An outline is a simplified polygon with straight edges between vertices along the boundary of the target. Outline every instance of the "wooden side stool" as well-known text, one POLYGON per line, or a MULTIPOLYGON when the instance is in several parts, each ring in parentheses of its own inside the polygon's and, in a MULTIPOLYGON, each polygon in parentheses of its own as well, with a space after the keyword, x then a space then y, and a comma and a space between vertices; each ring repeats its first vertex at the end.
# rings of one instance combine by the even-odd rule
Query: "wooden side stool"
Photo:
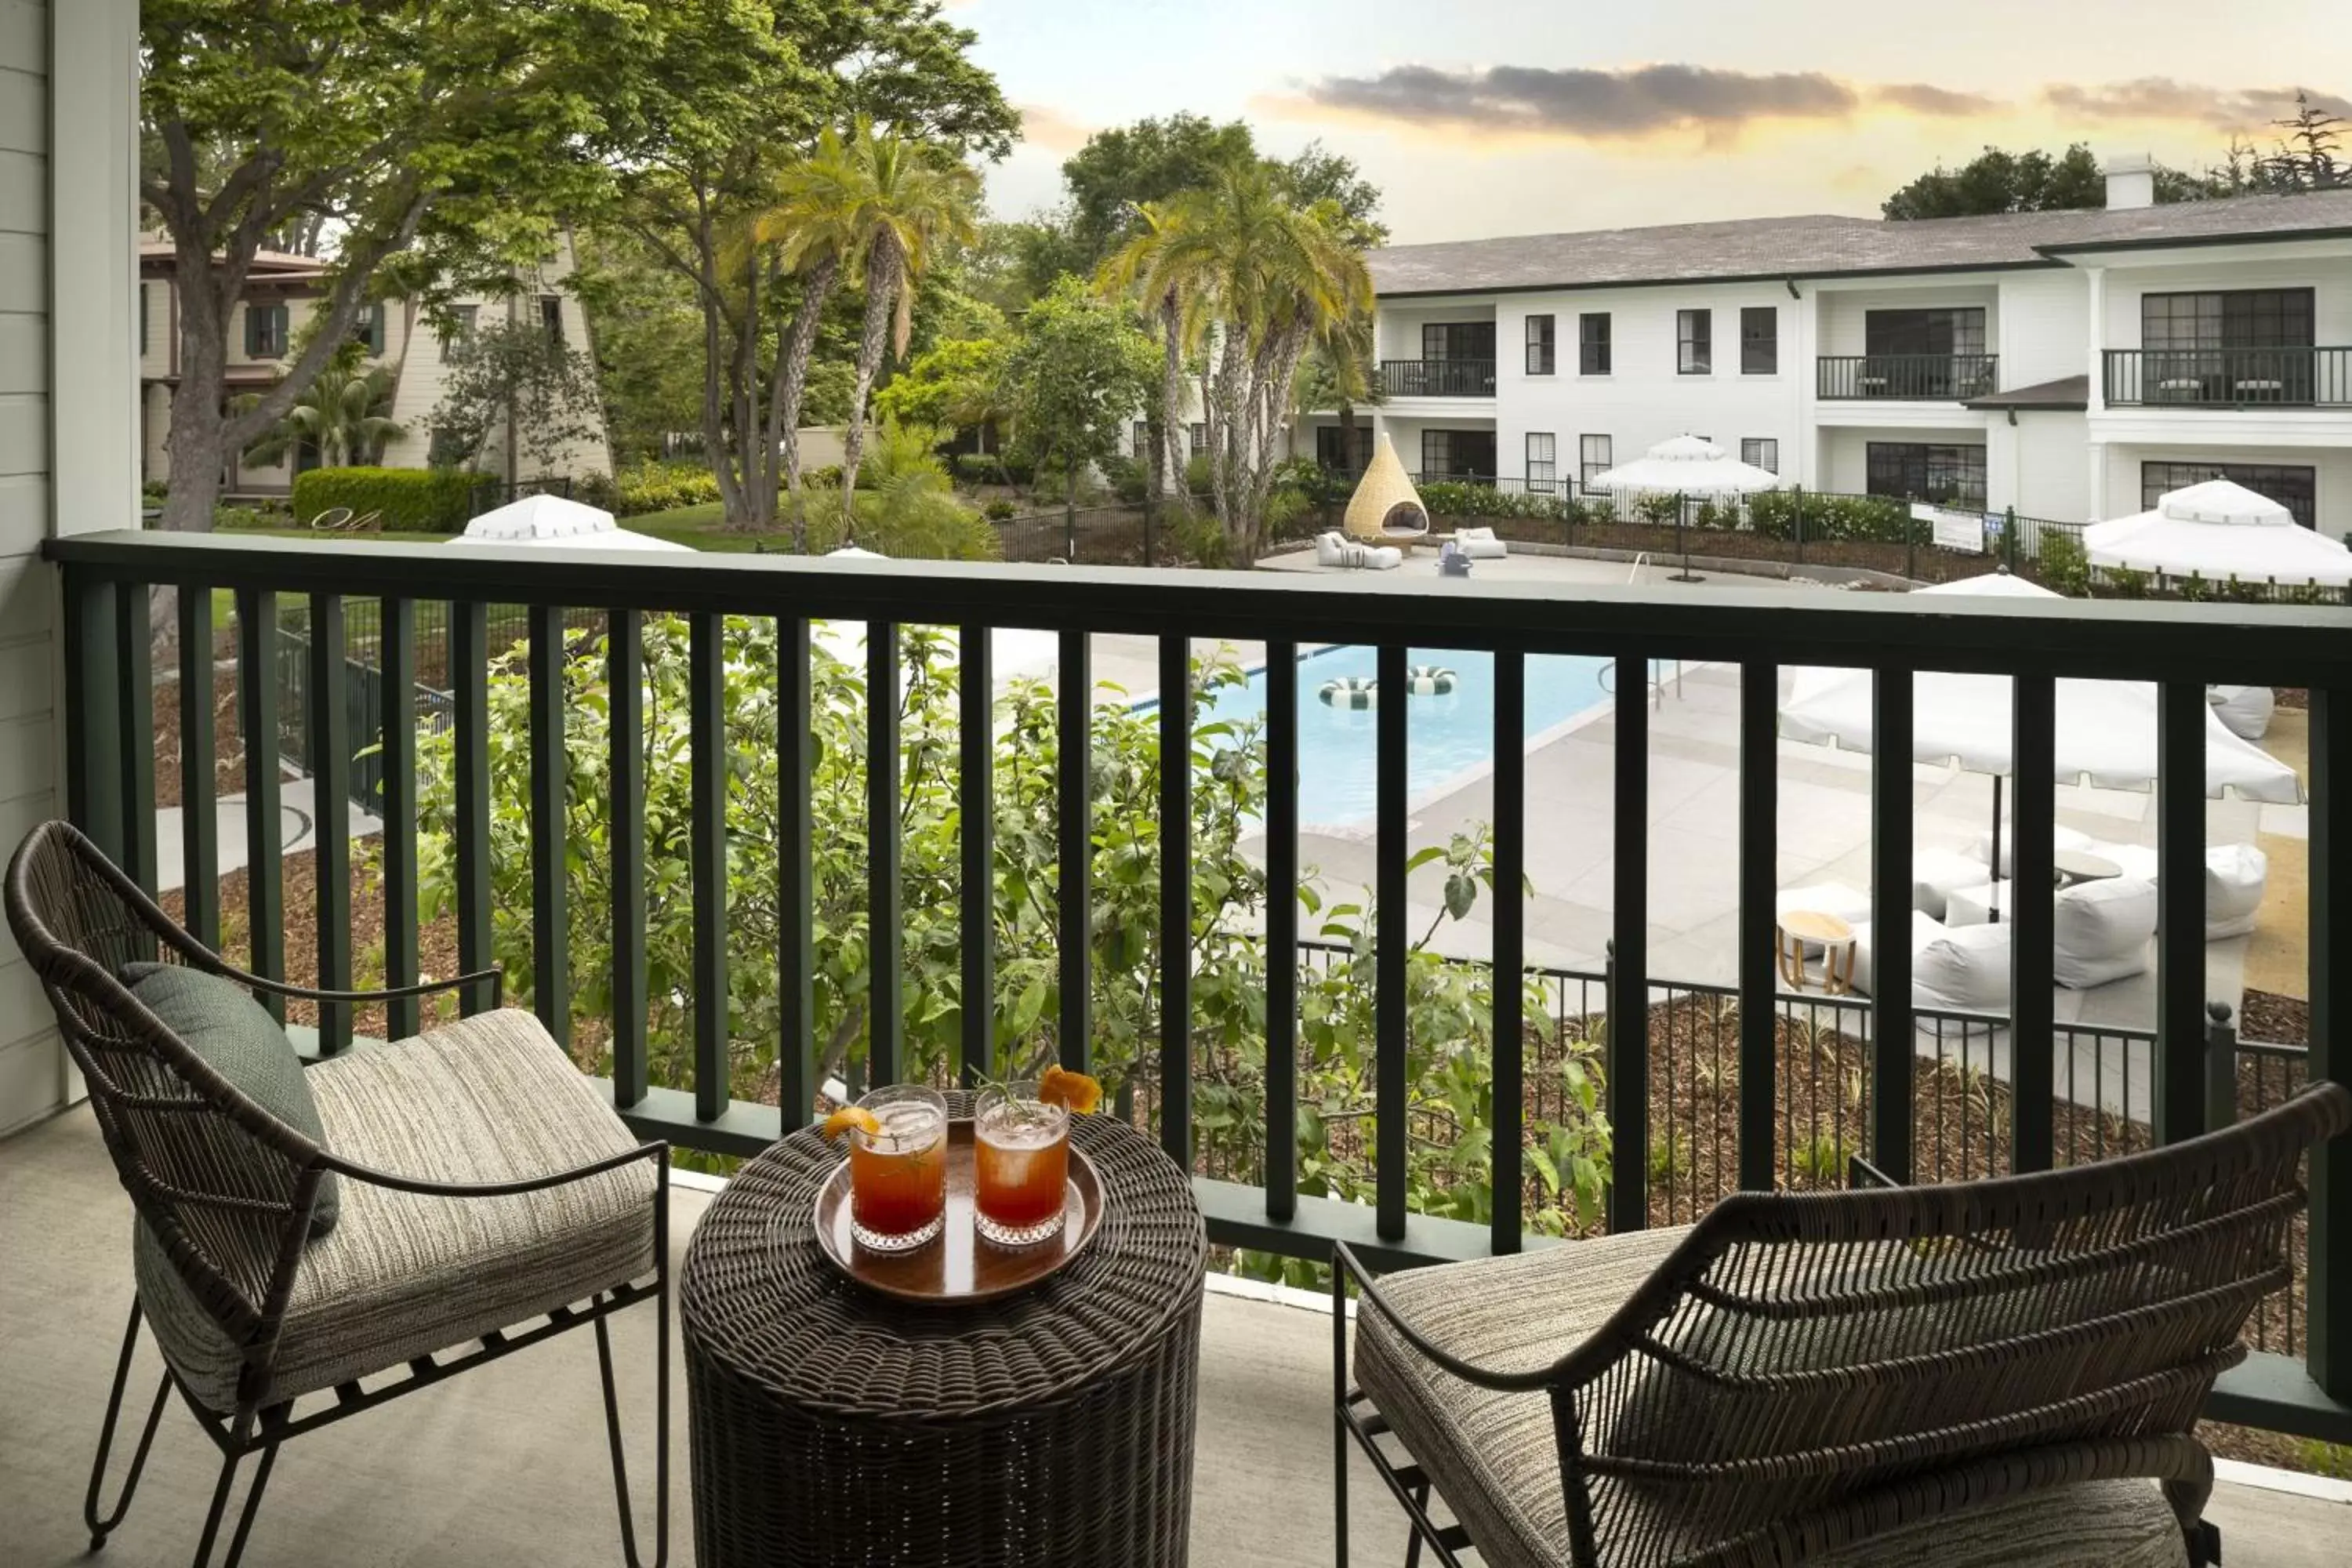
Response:
POLYGON ((1810 944, 1822 949, 1824 993, 1833 995, 1844 995, 1852 990, 1856 957, 1856 942, 1853 928, 1847 921, 1831 914, 1809 910, 1790 910, 1779 916, 1776 924, 1776 946, 1780 973, 1791 990, 1801 993, 1808 988, 1804 952, 1810 944))

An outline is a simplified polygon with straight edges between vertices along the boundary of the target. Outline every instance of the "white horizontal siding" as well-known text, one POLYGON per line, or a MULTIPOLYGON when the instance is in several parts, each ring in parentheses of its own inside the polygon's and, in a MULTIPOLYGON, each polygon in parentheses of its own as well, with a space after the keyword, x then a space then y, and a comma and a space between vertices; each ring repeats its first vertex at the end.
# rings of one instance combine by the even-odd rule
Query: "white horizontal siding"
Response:
POLYGON ((47 477, 38 473, 0 477, 0 555, 25 554, 36 551, 47 532, 49 511, 49 488, 47 477))
POLYGON ((47 230, 47 195, 46 161, 37 155, 19 151, 0 152, 0 232, 43 234, 47 230))
POLYGON ((13 801, 53 787, 56 779, 58 763, 52 715, 41 714, 0 724, 0 801, 13 801))
POLYGON ((0 67, 0 149, 42 154, 47 148, 46 129, 48 118, 48 96, 45 78, 28 72, 0 67))
POLYGON ((45 7, 29 0, 0 0, 0 67, 40 75, 46 72, 47 50, 47 18, 45 7))
POLYGON ((0 394, 0 477, 46 474, 48 470, 48 426, 47 400, 37 395, 0 394))

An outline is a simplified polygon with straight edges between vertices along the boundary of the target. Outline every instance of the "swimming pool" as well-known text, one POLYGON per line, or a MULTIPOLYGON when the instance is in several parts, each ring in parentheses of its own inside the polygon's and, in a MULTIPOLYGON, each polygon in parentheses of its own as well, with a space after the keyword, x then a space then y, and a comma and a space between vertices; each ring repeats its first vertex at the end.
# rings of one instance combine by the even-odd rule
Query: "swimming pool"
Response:
MULTIPOLYGON (((1326 706, 1318 692, 1328 679, 1376 675, 1377 650, 1370 646, 1335 646, 1303 656, 1298 666, 1300 821, 1307 824, 1343 825, 1370 819, 1377 811, 1374 764, 1377 712, 1326 706)), ((1415 799, 1493 760, 1494 655, 1484 651, 1411 648, 1408 663, 1439 665, 1457 672, 1457 687, 1446 696, 1402 697, 1408 715, 1408 797, 1415 799)), ((1538 656, 1528 658, 1523 742, 1611 700, 1601 677, 1611 661, 1601 658, 1538 656)), ((1266 703, 1266 673, 1253 669, 1245 685, 1223 689, 1203 711, 1202 718, 1236 721, 1263 716, 1266 703)))

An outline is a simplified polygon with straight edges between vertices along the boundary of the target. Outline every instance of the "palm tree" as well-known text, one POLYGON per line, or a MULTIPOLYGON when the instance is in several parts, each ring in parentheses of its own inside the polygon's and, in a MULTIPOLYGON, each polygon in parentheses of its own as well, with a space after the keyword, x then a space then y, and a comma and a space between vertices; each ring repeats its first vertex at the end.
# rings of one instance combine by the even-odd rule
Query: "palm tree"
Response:
POLYGON ((1302 206, 1288 196, 1274 168, 1248 158, 1223 164, 1205 186, 1181 195, 1162 216, 1138 281, 1145 299, 1194 299, 1206 327, 1210 351, 1204 383, 1212 483, 1231 553, 1242 564, 1255 561, 1297 368, 1311 341, 1339 322, 1370 312, 1372 297, 1370 278, 1352 228, 1334 203, 1302 206))
POLYGON ((380 458, 384 445, 405 435, 407 429, 390 416, 397 379, 391 366, 380 365, 363 370, 347 357, 330 362, 272 430, 247 449, 247 458, 257 464, 274 465, 306 445, 317 454, 319 466, 332 468, 371 463, 380 458))
POLYGON ((1374 357, 1374 319, 1370 313, 1351 313, 1328 322, 1316 333, 1299 374, 1295 412, 1302 415, 1328 408, 1336 409, 1339 419, 1341 468, 1352 475, 1358 468, 1354 437, 1359 406, 1381 401, 1374 357))
POLYGON ((1136 296, 1161 336, 1163 358, 1158 437, 1152 456, 1151 490, 1156 493, 1181 486, 1189 457, 1184 443, 1185 359, 1198 339, 1196 279, 1163 271, 1158 261, 1173 237, 1171 210, 1166 205, 1145 203, 1129 208, 1135 230, 1129 240, 1104 262, 1098 280, 1107 290, 1136 296))
POLYGON ((868 398, 887 344, 894 357, 904 357, 911 328, 911 312, 916 289, 935 247, 945 241, 975 241, 980 180, 973 171, 944 148, 892 132, 877 132, 870 120, 860 116, 843 152, 855 174, 842 190, 842 224, 854 242, 848 252, 859 268, 866 300, 843 464, 845 509, 853 502, 864 444, 864 422, 868 398))
POLYGON ((814 151, 790 164, 777 180, 778 203, 755 221, 751 234, 757 244, 777 246, 775 263, 782 274, 799 279, 801 299, 792 322, 779 336, 767 421, 768 452, 781 452, 783 487, 791 498, 795 550, 806 550, 806 522, 802 499, 797 433, 812 357, 824 308, 841 280, 843 258, 855 251, 860 237, 856 226, 866 190, 866 163, 836 129, 827 128, 814 151))

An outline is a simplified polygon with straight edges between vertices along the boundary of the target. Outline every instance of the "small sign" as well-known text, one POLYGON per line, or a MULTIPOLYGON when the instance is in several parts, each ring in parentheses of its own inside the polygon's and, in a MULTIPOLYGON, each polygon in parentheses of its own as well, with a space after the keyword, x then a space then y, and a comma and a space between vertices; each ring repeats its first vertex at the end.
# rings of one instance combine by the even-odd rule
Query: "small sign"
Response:
POLYGON ((1911 508, 1912 520, 1930 522, 1933 542, 1937 547, 1973 553, 1983 553, 1985 547, 1985 519, 1980 512, 1952 510, 1920 502, 1913 502, 1911 508))

